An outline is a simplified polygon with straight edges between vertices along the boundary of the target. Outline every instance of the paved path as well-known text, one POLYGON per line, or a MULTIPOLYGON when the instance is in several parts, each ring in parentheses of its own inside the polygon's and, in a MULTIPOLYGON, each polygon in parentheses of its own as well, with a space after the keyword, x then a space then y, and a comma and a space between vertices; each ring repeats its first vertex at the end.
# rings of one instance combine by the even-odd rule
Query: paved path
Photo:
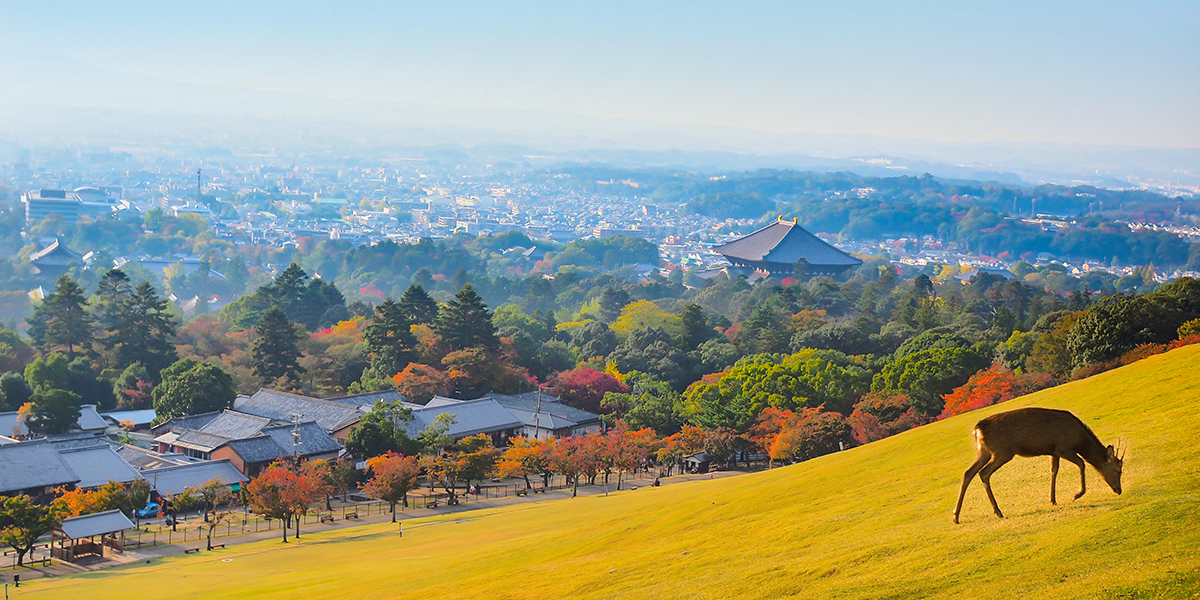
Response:
MULTIPOLYGON (((176 555, 184 554, 186 549, 199 548, 201 553, 207 553, 205 539, 194 540, 149 546, 120 553, 107 554, 104 558, 88 557, 73 563, 56 560, 49 567, 31 566, 16 569, 10 568, 0 569, 0 584, 11 582, 14 574, 19 574, 22 582, 45 577, 64 576, 150 561, 176 555)), ((434 509, 412 508, 397 513, 397 518, 405 521, 424 517, 465 512, 510 505, 566 499, 573 497, 571 487, 539 493, 465 502, 452 506, 442 506, 434 509)), ((305 534, 391 522, 391 514, 385 513, 353 520, 336 520, 331 523, 301 525, 301 540, 305 534)), ((282 531, 278 528, 242 534, 223 535, 214 539, 214 544, 239 545, 270 539, 282 539, 282 531)), ((745 474, 745 471, 719 471, 714 473, 677 475, 659 480, 663 486, 702 480, 719 479, 745 474)), ((578 491, 579 496, 605 495, 606 489, 599 477, 597 485, 581 486, 578 491)), ((650 480, 635 479, 622 482, 622 492, 650 486, 650 480)), ((615 478, 611 478, 608 490, 615 493, 615 478)), ((289 540, 294 532, 294 526, 289 532, 289 540)))

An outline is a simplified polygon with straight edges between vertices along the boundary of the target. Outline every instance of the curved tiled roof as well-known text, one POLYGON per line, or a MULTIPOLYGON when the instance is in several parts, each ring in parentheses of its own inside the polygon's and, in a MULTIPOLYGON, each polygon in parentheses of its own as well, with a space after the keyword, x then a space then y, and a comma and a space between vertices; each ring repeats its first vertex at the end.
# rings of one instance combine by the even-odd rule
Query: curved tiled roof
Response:
POLYGON ((812 265, 849 266, 861 264, 862 261, 823 241, 794 222, 784 221, 780 219, 747 235, 727 243, 713 247, 713 251, 732 259, 757 262, 770 262, 784 264, 794 264, 802 258, 812 265))

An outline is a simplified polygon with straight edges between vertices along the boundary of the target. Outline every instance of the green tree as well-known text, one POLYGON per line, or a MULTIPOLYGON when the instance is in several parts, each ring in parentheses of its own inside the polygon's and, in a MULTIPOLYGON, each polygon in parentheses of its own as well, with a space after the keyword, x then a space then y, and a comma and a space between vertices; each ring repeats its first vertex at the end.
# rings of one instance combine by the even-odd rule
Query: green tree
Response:
POLYGON ((415 350, 416 340, 411 331, 411 322, 399 305, 389 298, 374 308, 374 317, 363 330, 363 338, 370 363, 369 368, 377 378, 390 378, 403 370, 409 363, 416 360, 417 354, 415 350))
POLYGON ((599 298, 598 306, 600 315, 603 320, 607 322, 611 322, 617 319, 621 314, 622 309, 630 302, 630 296, 628 292, 623 289, 609 286, 604 289, 599 298))
POLYGON ((77 351, 88 351, 93 340, 92 318, 86 308, 86 298, 82 289, 76 281, 65 274, 58 278, 54 292, 45 297, 41 305, 36 307, 33 315, 28 321, 30 325, 30 335, 36 346, 44 352, 48 352, 58 348, 65 348, 69 356, 74 357, 77 351))
POLYGON ((295 380, 304 370, 298 363, 301 353, 299 346, 300 337, 294 324, 282 310, 273 306, 265 312, 256 327, 257 336, 253 343, 251 364, 254 374, 264 381, 269 383, 283 377, 295 380))
POLYGON ((155 424, 161 423, 175 417, 221 410, 231 407, 236 396, 236 392, 232 378, 218 367, 189 358, 184 358, 161 372, 162 380, 152 391, 153 402, 156 413, 155 424))
MULTIPOLYGON (((685 306, 679 315, 682 332, 679 341, 679 346, 685 351, 692 351, 698 349, 702 344, 716 335, 715 330, 707 324, 702 310, 699 305, 693 303, 685 306)), ((641 428, 631 425, 634 430, 641 428)))
POLYGON ((150 282, 142 282, 129 297, 120 303, 120 314, 115 321, 112 334, 105 340, 115 353, 115 368, 122 369, 139 362, 146 370, 152 382, 158 380, 159 373, 179 359, 174 344, 176 333, 176 324, 168 308, 168 302, 160 297, 150 282))
MULTIPOLYGON (((0 412, 17 410, 31 399, 33 391, 22 375, 9 372, 0 377, 0 412)), ((0 435, 6 435, 6 432, 0 431, 0 435)))
MULTIPOLYGON (((123 270, 113 268, 103 275, 91 300, 99 328, 106 331, 111 331, 117 328, 118 324, 122 317, 123 304, 132 296, 132 285, 128 276, 123 270)), ((107 342, 103 337, 102 341, 107 342)))
POLYGON ((359 459, 367 459, 393 452, 401 454, 411 454, 419 451, 419 446, 408 436, 404 426, 412 420, 412 411, 402 406, 401 402, 388 402, 378 401, 372 408, 350 431, 345 444, 346 452, 359 459))
POLYGON ((442 341, 451 352, 468 348, 478 347, 493 351, 499 349, 499 341, 491 313, 470 284, 465 284, 452 300, 441 307, 433 327, 442 341))
POLYGON ((428 294, 423 286, 418 283, 412 283, 399 300, 399 308, 402 314, 410 321, 417 324, 434 324, 438 314, 438 305, 428 294))
POLYGON ((28 495, 0 498, 0 542, 13 548, 17 553, 17 566, 23 566, 24 557, 30 552, 42 536, 50 532, 60 519, 62 510, 58 504, 44 505, 34 502, 28 495))
POLYGON ((966 382, 972 374, 987 366, 988 360, 970 349, 956 348, 935 348, 915 352, 889 363, 874 378, 871 391, 886 391, 890 393, 908 395, 913 406, 928 416, 937 416, 944 408, 942 397, 966 382))
POLYGON ((45 434, 58 434, 65 433, 75 426, 81 414, 80 407, 83 399, 77 394, 67 390, 43 387, 35 390, 32 396, 32 406, 28 423, 30 429, 45 434))

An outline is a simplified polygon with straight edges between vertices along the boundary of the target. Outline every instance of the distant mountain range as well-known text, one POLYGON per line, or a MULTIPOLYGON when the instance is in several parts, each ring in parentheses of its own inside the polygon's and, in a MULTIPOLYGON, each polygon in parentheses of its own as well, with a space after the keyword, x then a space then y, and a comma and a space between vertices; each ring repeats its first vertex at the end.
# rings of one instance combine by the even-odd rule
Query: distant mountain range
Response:
POLYGON ((942 177, 1008 182, 1086 184, 1112 188, 1147 187, 1171 193, 1200 191, 1200 149, 1167 149, 998 142, 975 144, 950 144, 861 136, 779 134, 739 129, 600 119, 575 114, 364 101, 195 84, 116 73, 45 52, 1 51, 0 76, 7 90, 0 100, 0 161, 8 161, 6 150, 60 144, 103 146, 129 144, 169 147, 181 152, 192 146, 217 146, 288 154, 319 152, 356 153, 386 152, 389 148, 455 144, 469 148, 491 147, 498 155, 540 155, 555 161, 599 161, 628 166, 666 166, 708 170, 787 168, 826 171, 844 170, 869 175, 933 174, 942 177))

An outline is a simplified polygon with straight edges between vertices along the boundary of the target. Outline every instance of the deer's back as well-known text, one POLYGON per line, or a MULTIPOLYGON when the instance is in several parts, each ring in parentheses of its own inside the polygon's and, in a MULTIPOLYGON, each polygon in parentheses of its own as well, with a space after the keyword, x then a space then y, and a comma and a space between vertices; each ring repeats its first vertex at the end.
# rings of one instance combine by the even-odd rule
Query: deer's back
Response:
POLYGON ((1023 408, 991 416, 979 421, 976 426, 981 444, 995 454, 1013 454, 1023 456, 1034 456, 1080 452, 1087 441, 1088 429, 1080 420, 1068 411, 1040 408, 1023 408))

